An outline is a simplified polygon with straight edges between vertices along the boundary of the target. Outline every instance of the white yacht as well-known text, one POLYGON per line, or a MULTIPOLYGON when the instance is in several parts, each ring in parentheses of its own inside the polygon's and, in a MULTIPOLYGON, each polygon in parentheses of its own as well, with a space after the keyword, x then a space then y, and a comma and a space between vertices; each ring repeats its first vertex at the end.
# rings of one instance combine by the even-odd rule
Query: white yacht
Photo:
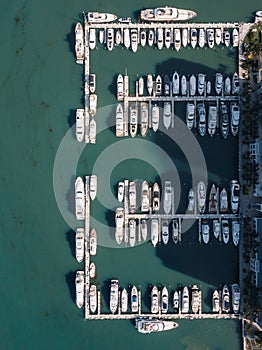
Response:
POLYGON ((138 311, 138 292, 136 286, 133 286, 131 292, 131 310, 133 313, 137 313, 138 311))
POLYGON ((136 221, 133 219, 132 218, 129 222, 129 241, 130 247, 134 247, 136 242, 136 221))
POLYGON ((186 75, 182 75, 181 80, 181 93, 183 96, 187 95, 187 80, 185 76, 186 75))
POLYGON ((210 191, 209 200, 209 213, 217 213, 218 211, 218 192, 215 186, 215 184, 214 183, 211 187, 210 191))
POLYGON ((165 219, 162 223, 162 240, 165 245, 168 244, 169 238, 169 227, 167 219, 166 221, 165 219))
POLYGON ((82 178, 81 177, 77 177, 75 183, 75 211, 76 219, 79 220, 84 220, 85 218, 85 200, 84 183, 82 178))
POLYGON ((141 46, 145 47, 144 46, 146 45, 147 38, 146 37, 146 31, 145 29, 141 29, 140 32, 140 42, 141 46))
POLYGON ((178 219, 172 219, 172 238, 174 243, 177 244, 179 242, 179 238, 180 232, 179 223, 178 219))
POLYGON ((237 246, 239 242, 240 234, 240 225, 238 221, 236 220, 232 220, 232 237, 234 245, 237 246))
POLYGON ((119 24, 120 23, 124 23, 127 24, 132 23, 132 21, 131 17, 122 17, 118 19, 119 24))
POLYGON ((169 181, 165 181, 164 186, 164 194, 163 203, 163 207, 165 214, 169 214, 171 210, 172 204, 172 193, 171 182, 169 181))
POLYGON ((197 13, 191 10, 179 9, 172 7, 165 6, 165 7, 154 8, 152 9, 147 9, 140 11, 140 19, 141 21, 154 22, 164 22, 183 21, 188 20, 193 18, 197 16, 197 13))
POLYGON ((153 46, 155 39, 155 34, 153 29, 149 29, 148 36, 148 44, 149 46, 153 46))
POLYGON ((147 102, 141 102, 140 105, 140 130, 142 137, 144 137, 146 136, 148 131, 149 115, 148 110, 148 106, 147 102))
POLYGON ((230 199, 231 205, 231 209, 233 213, 237 213, 239 206, 240 187, 240 186, 237 180, 231 180, 230 183, 230 192, 231 194, 230 199))
POLYGON ((164 95, 166 96, 170 96, 170 79, 168 75, 166 74, 164 77, 164 95))
POLYGON ((198 286, 197 288, 197 285, 193 285, 191 290, 192 294, 192 298, 191 303, 192 310, 194 314, 198 313, 200 310, 201 298, 200 300, 201 296, 198 286))
POLYGON ((188 30, 187 28, 183 28, 182 31, 182 43, 183 47, 186 47, 188 44, 188 37, 189 33, 188 35, 188 30))
POLYGON ((238 103, 236 102, 231 102, 230 106, 231 116, 231 125, 230 123, 231 131, 232 135, 235 136, 237 135, 239 128, 240 112, 240 108, 238 103))
POLYGON ((140 226, 142 239, 145 241, 147 240, 147 221, 144 219, 141 220, 141 224, 140 226))
POLYGON ((155 182, 153 186, 153 192, 152 205, 152 209, 154 212, 159 211, 160 207, 160 190, 159 186, 157 182, 155 182))
POLYGON ((135 137, 137 132, 138 120, 138 111, 137 102, 131 102, 130 105, 130 133, 131 137, 135 137))
POLYGON ((124 234, 124 209, 120 207, 118 208, 116 208, 115 217, 115 226, 116 224, 115 233, 115 238, 117 243, 120 244, 123 242, 124 234))
POLYGON ((238 29, 236 28, 234 28, 232 34, 232 39, 233 47, 237 47, 239 43, 239 36, 238 29))
POLYGON ((89 89, 91 93, 94 93, 96 88, 96 74, 92 74, 94 73, 90 74, 89 75, 89 80, 88 78, 89 85, 89 89))
POLYGON ((228 244, 229 240, 229 223, 227 219, 223 219, 221 223, 222 228, 222 232, 223 242, 226 244, 228 244))
POLYGON ((215 134, 217 123, 218 114, 217 107, 216 103, 210 103, 208 111, 208 132, 211 137, 215 134))
POLYGON ((216 28, 215 31, 215 41, 216 45, 220 45, 222 41, 222 32, 221 28, 216 28))
POLYGON ((228 285, 224 285, 223 289, 222 290, 222 311, 228 313, 230 310, 230 297, 229 290, 227 286, 228 285))
POLYGON ((202 227, 201 225, 202 236, 203 242, 206 244, 208 244, 210 237, 210 228, 207 220, 202 220, 202 227))
POLYGON ((119 74, 117 78, 117 99, 118 101, 122 101, 124 98, 124 80, 123 75, 119 74))
POLYGON ((230 77, 226 77, 224 87, 224 94, 226 95, 230 95, 231 89, 231 81, 230 77))
POLYGON ((97 248, 97 234, 95 229, 93 229, 95 228, 91 229, 90 234, 89 245, 90 255, 94 256, 95 254, 96 256, 97 248))
POLYGON ((128 294, 126 289, 124 288, 121 293, 121 311, 123 312, 127 312, 128 306, 128 294))
POLYGON ((89 267, 89 272, 90 278, 95 278, 96 274, 96 267, 94 262, 91 262, 90 266, 89 267))
POLYGON ((191 213, 194 212, 195 208, 195 195, 193 190, 192 187, 189 191, 188 196, 188 204, 187 211, 191 213))
POLYGON ((84 109, 77 109, 76 112, 76 137, 78 142, 82 142, 84 138, 85 122, 85 118, 84 109))
POLYGON ((238 284, 235 283, 231 285, 232 291, 232 305, 233 311, 236 315, 237 314, 239 313, 240 303, 240 289, 238 284))
POLYGON ((195 48, 197 44, 198 40, 198 32, 196 28, 191 28, 190 31, 190 40, 192 48, 195 48))
POLYGON ((129 184, 129 194, 128 192, 129 200, 129 209, 130 213, 134 213, 136 209, 136 187, 135 182, 131 181, 129 184))
POLYGON ((228 209, 228 199, 227 190, 224 188, 223 188, 220 194, 220 212, 226 212, 228 209))
POLYGON ((152 74, 148 74, 147 77, 147 88, 149 95, 152 95, 153 89, 153 79, 152 74))
POLYGON ((95 175, 91 175, 90 178, 90 182, 89 191, 91 200, 94 200, 96 198, 97 192, 97 176, 95 175))
POLYGON ((159 114, 160 114, 158 105, 156 104, 152 106, 152 128, 155 133, 158 129, 159 125, 159 114))
POLYGON ((95 49, 96 45, 96 32, 95 28, 90 28, 89 33, 89 47, 91 50, 95 49))
POLYGON ((177 52, 178 51, 179 51, 181 47, 181 32, 179 28, 175 28, 174 31, 174 46, 177 52))
POLYGON ((168 310, 168 291, 166 287, 163 287, 161 294, 161 309, 162 313, 166 314, 168 310))
POLYGON ((196 78, 194 74, 192 74, 189 80, 189 92, 190 96, 194 96, 196 92, 196 78))
POLYGON ((198 93, 201 97, 204 93, 205 89, 205 74, 201 73, 199 73, 198 76, 198 93))
POLYGON ((213 48, 215 43, 215 40, 214 29, 207 29, 207 41, 209 48, 213 48))
POLYGON ((173 307, 175 312, 179 312, 180 306, 179 299, 179 295, 177 291, 175 291, 173 295, 173 307))
POLYGON ((96 285, 92 285, 90 286, 89 295, 89 299, 90 311, 93 313, 95 313, 97 308, 97 289, 96 285))
POLYGON ((155 286, 154 286, 151 291, 151 313, 155 314, 158 313, 159 309, 159 292, 157 287, 155 286))
POLYGON ((206 134, 206 111, 204 102, 201 102, 197 104, 198 123, 198 130, 200 135, 203 136, 206 134))
POLYGON ((191 130, 193 128, 195 119, 195 104, 191 102, 187 102, 186 109, 186 121, 187 127, 191 130))
POLYGON ((99 32, 99 40, 100 44, 104 44, 105 40, 105 29, 100 29, 99 32))
POLYGON ((216 289, 213 293, 212 300, 212 310, 213 312, 218 313, 220 310, 220 300, 219 293, 216 289))
POLYGON ((178 75, 177 71, 175 71, 172 78, 172 91, 173 95, 175 95, 179 94, 179 90, 180 80, 179 73, 178 75))
POLYGON ((221 93, 223 89, 223 78, 222 74, 218 72, 217 74, 216 72, 215 79, 215 90, 217 95, 221 94, 221 93))
POLYGON ((80 264, 83 260, 84 256, 84 229, 82 228, 78 228, 76 229, 75 242, 75 253, 76 259, 80 264))
POLYGON ((227 48, 230 44, 230 34, 228 30, 225 30, 224 33, 224 43, 227 48))
POLYGON ((115 21, 117 18, 117 16, 113 14, 109 13, 93 12, 88 12, 86 15, 87 22, 92 23, 106 23, 115 21))
POLYGON ((161 50, 162 48, 163 50, 164 42, 164 36, 163 32, 164 34, 163 28, 160 27, 158 28, 157 29, 156 37, 157 41, 157 48, 161 50))
POLYGON ((189 311, 189 292, 188 287, 185 286, 183 289, 182 294, 181 312, 187 314, 189 311))
POLYGON ((154 247, 155 247, 158 242, 159 238, 159 223, 158 219, 152 219, 151 222, 151 241, 154 247))
POLYGON ((147 181, 143 181, 141 189, 141 212, 148 212, 149 210, 150 205, 149 198, 149 186, 147 181))
POLYGON ((106 41, 107 49, 110 51, 112 51, 114 47, 114 29, 112 28, 108 28, 106 34, 107 32, 106 37, 106 41))
POLYGON ((206 33, 204 28, 200 28, 199 31, 198 44, 200 48, 203 48, 205 44, 206 40, 206 33))
POLYGON ((121 29, 117 29, 115 35, 115 45, 118 46, 122 43, 122 31, 121 29))
POLYGON ((203 181, 199 181, 197 187, 197 192, 198 208, 200 213, 204 213, 205 209, 206 195, 206 186, 204 182, 203 181))
POLYGON ((228 109, 226 104, 224 103, 226 102, 221 101, 220 110, 220 129, 222 137, 225 139, 228 137, 229 129, 229 122, 228 109))
POLYGON ((123 35, 124 46, 128 49, 130 48, 131 42, 130 37, 130 33, 129 28, 124 28, 123 35))
POLYGON ((123 108, 122 104, 118 104, 116 108, 116 136, 119 137, 123 137, 124 131, 124 119, 123 108))
POLYGON ((174 322, 171 320, 167 320, 151 318, 143 318, 139 317, 141 318, 136 318, 136 325, 135 325, 138 332, 145 334, 149 334, 155 332, 160 332, 177 328, 179 326, 178 323, 174 322))
POLYGON ((131 29, 131 49, 133 52, 137 52, 138 46, 138 34, 137 29, 131 29))
POLYGON ((138 81, 138 95, 143 96, 144 94, 144 81, 143 77, 140 77, 138 81))
POLYGON ((76 274, 75 280, 76 298, 76 304, 78 308, 81 308, 83 306, 84 302, 84 275, 85 277, 84 271, 77 271, 76 274))
POLYGON ((220 223, 218 219, 214 219, 213 222, 213 231, 215 238, 218 238, 220 234, 221 229, 220 228, 220 223))
POLYGON ((164 102, 163 117, 163 123, 164 127, 168 130, 171 125, 171 118, 172 120, 171 113, 171 102, 167 101, 164 102))
POLYGON ((110 310, 113 314, 117 312, 119 301, 119 284, 118 280, 114 279, 112 279, 110 283, 110 310))
POLYGON ((211 93, 211 81, 207 81, 206 87, 206 91, 207 95, 210 95, 211 93))
POLYGON ((75 48, 76 62, 80 64, 83 64, 84 58, 84 34, 83 27, 79 21, 76 25, 75 30, 75 48))
POLYGON ((232 81, 232 94, 239 94, 239 78, 237 73, 236 72, 233 74, 232 81))
POLYGON ((94 116, 96 114, 97 104, 97 95, 95 94, 90 94, 89 99, 89 112, 91 116, 94 116))
POLYGON ((91 144, 95 144, 96 142, 96 122, 94 118, 92 118, 89 123, 89 139, 91 144))
POLYGON ((162 92, 162 79, 160 75, 158 75, 156 76, 155 87, 155 94, 156 96, 160 96, 162 92))
POLYGON ((171 35, 171 29, 167 27, 164 30, 165 44, 165 46, 168 50, 170 47, 172 38, 171 35))

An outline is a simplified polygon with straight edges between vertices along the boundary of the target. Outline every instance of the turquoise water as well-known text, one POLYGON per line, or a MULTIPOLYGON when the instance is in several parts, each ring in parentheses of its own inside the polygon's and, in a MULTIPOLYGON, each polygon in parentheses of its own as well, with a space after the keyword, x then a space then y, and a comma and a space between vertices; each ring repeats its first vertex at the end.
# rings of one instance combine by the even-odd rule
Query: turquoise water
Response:
MULTIPOLYGON (((68 182, 64 184, 62 170, 59 192, 67 206, 66 214, 58 208, 53 189, 53 166, 58 148, 73 122, 74 109, 82 105, 82 67, 75 64, 73 51, 74 41, 73 29, 83 10, 96 10, 115 13, 119 16, 134 16, 135 12, 143 7, 160 6, 162 2, 154 1, 110 2, 102 0, 97 3, 89 1, 3 1, 0 6, 1 80, 0 92, 2 136, 0 140, 1 150, 1 195, 0 214, 1 222, 0 265, 2 282, 0 288, 0 348, 5 350, 14 349, 75 349, 86 348, 94 350, 105 349, 158 349, 162 346, 166 349, 185 350, 210 349, 214 350, 241 349, 240 324, 234 321, 179 321, 180 327, 173 332, 148 336, 138 335, 130 321, 100 321, 84 322, 82 312, 74 305, 74 273, 79 267, 72 253, 73 232, 67 221, 75 225, 70 205, 71 187, 75 171, 69 167, 65 177, 68 182)), ((199 283, 205 295, 203 308, 206 312, 210 306, 209 290, 223 283, 232 283, 237 277, 237 252, 232 245, 225 247, 214 241, 207 247, 198 244, 196 229, 194 225, 183 237, 183 244, 179 247, 159 247, 155 250, 147 243, 134 249, 108 249, 113 241, 107 225, 112 219, 110 212, 116 204, 113 194, 116 182, 123 178, 145 179, 152 181, 159 176, 168 176, 168 161, 160 157, 157 148, 151 155, 156 164, 154 169, 146 161, 151 149, 148 143, 143 143, 138 159, 122 161, 108 174, 108 168, 98 175, 103 189, 103 179, 112 190, 109 204, 102 191, 92 207, 92 220, 97 221, 100 246, 95 260, 98 267, 97 283, 107 296, 107 280, 115 276, 125 288, 134 283, 142 288, 144 297, 143 310, 148 308, 148 289, 150 284, 167 285, 170 291, 180 285, 199 283), (165 169, 165 174, 159 174, 157 167, 165 169)), ((119 49, 110 54, 100 48, 92 54, 92 70, 97 73, 99 101, 99 108, 116 103, 112 92, 115 76, 127 68, 133 82, 139 74, 164 73, 166 69, 193 72, 202 70, 211 76, 218 69, 231 74, 235 71, 233 50, 183 50, 177 54, 169 51, 141 50, 135 55, 119 49)), ((230 178, 237 175, 235 158, 237 153, 236 140, 231 138, 224 142, 217 136, 212 140, 196 136, 208 165, 208 182, 226 186, 230 178)), ((211 7, 209 2, 201 0, 196 3, 192 1, 171 2, 177 7, 190 8, 198 12, 197 21, 245 21, 252 18, 252 13, 257 10, 257 1, 221 1, 211 7)), ((117 142, 111 129, 106 129, 98 135, 97 146, 84 148, 81 156, 82 147, 75 142, 72 133, 67 155, 69 165, 73 153, 80 157, 77 167, 77 174, 82 175, 92 171, 97 159, 104 149, 117 142)), ((157 142, 174 163, 180 180, 181 194, 178 209, 182 212, 186 207, 185 197, 191 182, 191 173, 187 158, 179 148, 151 133, 146 140, 157 142)), ((97 115, 98 129, 110 125, 110 113, 101 113, 101 118, 97 115)), ((194 164, 194 171, 200 176, 202 170, 194 164)), ((177 114, 183 119, 183 110, 178 107, 177 114)), ((133 142, 139 148, 140 138, 133 142)))

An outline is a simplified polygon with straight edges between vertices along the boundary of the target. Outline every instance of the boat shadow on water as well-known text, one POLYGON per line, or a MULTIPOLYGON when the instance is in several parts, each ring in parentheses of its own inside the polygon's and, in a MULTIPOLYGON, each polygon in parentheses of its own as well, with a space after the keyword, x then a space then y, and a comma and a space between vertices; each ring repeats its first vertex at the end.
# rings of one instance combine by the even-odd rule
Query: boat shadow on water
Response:
POLYGON ((69 271, 65 276, 66 282, 68 286, 69 292, 72 300, 75 304, 76 295, 75 286, 75 278, 76 274, 75 271, 69 271))
POLYGON ((68 123, 71 129, 72 134, 75 139, 76 131, 76 125, 75 127, 76 121, 76 110, 74 109, 70 109, 70 111, 68 117, 68 123))
POLYGON ((73 257, 75 258, 75 232, 71 229, 66 232, 66 237, 69 244, 70 250, 73 257))
POLYGON ((75 23, 71 26, 71 28, 70 32, 66 34, 65 40, 68 44, 69 50, 73 55, 74 59, 75 57, 75 27, 77 22, 80 21, 80 17, 79 19, 75 19, 75 23))
POLYGON ((68 192, 66 194, 66 198, 68 205, 68 211, 74 215, 75 215, 75 180, 76 180, 74 176, 72 176, 71 181, 71 183, 68 192))

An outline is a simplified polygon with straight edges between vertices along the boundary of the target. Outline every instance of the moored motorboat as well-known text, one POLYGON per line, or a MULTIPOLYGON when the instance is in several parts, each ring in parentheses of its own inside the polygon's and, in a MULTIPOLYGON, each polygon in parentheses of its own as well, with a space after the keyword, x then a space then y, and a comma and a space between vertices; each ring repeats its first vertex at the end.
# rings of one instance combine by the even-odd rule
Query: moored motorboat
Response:
POLYGON ((170 48, 172 36, 171 35, 171 29, 167 27, 164 30, 165 46, 168 50, 170 48))
POLYGON ((194 74, 193 73, 190 77, 189 82, 189 92, 190 96, 194 96, 196 92, 196 78, 194 74))
POLYGON ((152 95, 153 89, 153 79, 152 74, 148 74, 147 77, 147 88, 149 95, 152 95))
POLYGON ((164 102, 163 115, 163 123, 164 127, 168 130, 171 125, 171 118, 172 120, 171 111, 171 102, 167 101, 164 102))
POLYGON ((213 231, 215 238, 218 238, 220 234, 220 223, 218 219, 214 219, 213 222, 213 231))
POLYGON ((204 94, 205 88, 205 74, 201 73, 199 73, 198 76, 198 93, 200 96, 204 94))
POLYGON ((151 313, 155 314, 158 313, 159 309, 159 292, 157 287, 155 286, 154 285, 151 291, 151 313))
POLYGON ((130 133, 131 137, 135 137, 137 132, 138 120, 138 111, 137 102, 131 102, 130 105, 130 133))
POLYGON ((211 137, 215 134, 217 123, 218 114, 217 107, 216 103, 211 103, 209 104, 208 113, 208 132, 211 137))
POLYGON ((233 47, 237 47, 239 43, 239 36, 238 29, 236 28, 234 28, 232 34, 232 43, 233 47))
POLYGON ((117 18, 117 16, 113 14, 109 13, 93 12, 88 12, 85 17, 86 17, 87 22, 92 23, 107 23, 115 21, 117 18))
POLYGON ((195 314, 199 312, 200 310, 200 306, 201 302, 200 297, 201 293, 198 288, 197 285, 193 285, 191 289, 192 295, 191 305, 193 313, 195 314))
POLYGON ((99 32, 99 40, 100 44, 104 44, 105 40, 105 29, 100 29, 99 32))
POLYGON ((118 18, 118 22, 121 23, 123 23, 128 24, 132 22, 132 21, 131 17, 120 17, 122 18, 118 18))
POLYGON ((182 295, 181 312, 187 314, 189 311, 189 292, 188 287, 184 286, 186 287, 183 288, 182 295))
POLYGON ((168 244, 169 238, 169 227, 167 219, 166 221, 165 219, 162 223, 162 240, 165 245, 168 244))
POLYGON ((138 94, 141 96, 145 95, 144 94, 144 81, 143 77, 140 77, 138 81, 138 94))
POLYGON ((232 305, 233 311, 236 315, 237 314, 239 313, 240 305, 240 289, 238 284, 234 283, 231 287, 232 293, 232 305))
POLYGON ((172 204, 172 193, 171 182, 169 181, 165 181, 164 186, 164 194, 163 203, 163 207, 165 214, 169 214, 171 210, 172 204))
POLYGON ((193 128, 195 120, 195 104, 191 102, 187 102, 186 109, 186 121, 187 127, 191 130, 193 128))
POLYGON ((136 221, 133 219, 132 218, 129 222, 129 241, 130 247, 134 247, 136 242, 136 221))
POLYGON ((206 134, 206 111, 204 102, 201 102, 197 104, 198 123, 198 130, 200 135, 203 136, 206 134))
POLYGON ((76 25, 75 30, 75 48, 76 62, 80 64, 83 64, 84 58, 84 33, 83 28, 80 22, 79 21, 76 25))
POLYGON ((155 332, 160 332, 177 328, 179 326, 178 323, 171 321, 173 320, 168 320, 149 318, 144 318, 138 317, 140 318, 136 318, 136 329, 141 333, 145 334, 149 334, 155 332))
POLYGON ((147 40, 146 35, 146 31, 145 29, 141 29, 140 32, 140 42, 141 46, 145 46, 146 44, 146 38, 147 40))
POLYGON ((178 75, 177 71, 175 71, 172 77, 172 91, 173 95, 175 95, 179 94, 179 90, 180 80, 179 73, 178 75))
POLYGON ((118 184, 118 190, 117 197, 119 202, 123 202, 124 196, 124 182, 122 181, 121 180, 118 184))
POLYGON ((83 306, 84 302, 84 275, 85 277, 84 271, 78 271, 76 272, 75 283, 76 295, 75 299, 77 307, 80 308, 83 306))
POLYGON ((214 33, 214 29, 210 28, 206 30, 207 34, 207 41, 209 48, 213 48, 215 43, 214 33))
POLYGON ((141 189, 141 212, 148 212, 149 210, 150 205, 149 198, 149 186, 147 181, 143 181, 141 189))
POLYGON ((180 306, 179 299, 179 295, 177 291, 175 291, 173 295, 173 307, 175 312, 179 312, 180 306))
POLYGON ((124 99, 124 80, 123 75, 119 74, 117 78, 117 99, 120 101, 124 99))
POLYGON ((95 313, 97 308, 97 289, 96 285, 92 285, 90 286, 89 295, 89 299, 90 311, 93 313, 95 313))
POLYGON ((141 227, 140 225, 142 239, 145 241, 146 241, 147 237, 147 221, 144 219, 142 219, 141 222, 141 227))
POLYGON ((135 182, 131 181, 129 184, 128 194, 129 200, 129 209, 130 213, 134 213, 136 209, 136 187, 135 182))
POLYGON ((191 10, 178 9, 173 7, 171 7, 165 6, 167 7, 162 7, 150 9, 141 10, 140 13, 140 21, 159 22, 180 21, 184 21, 190 19, 191 19, 197 16, 197 13, 191 10))
POLYGON ((95 144, 96 142, 96 122, 94 118, 92 118, 89 123, 89 140, 90 144, 95 144))
POLYGON ((192 187, 189 191, 188 196, 188 203, 187 212, 192 213, 195 211, 195 195, 193 190, 192 187))
POLYGON ((118 208, 116 208, 115 217, 115 226, 116 224, 115 233, 115 238, 117 243, 120 244, 123 242, 124 234, 124 209, 120 207, 118 208))
POLYGON ((147 135, 148 129, 149 116, 148 111, 148 106, 147 102, 141 102, 140 105, 140 130, 142 137, 145 137, 147 135))
POLYGON ((164 77, 164 94, 165 96, 169 96, 170 94, 170 79, 168 75, 166 74, 164 77))
POLYGON ((222 229, 222 233, 223 241, 225 244, 228 244, 229 240, 229 224, 228 219, 223 219, 221 222, 222 229))
POLYGON ((155 34, 153 29, 149 29, 148 36, 148 44, 149 46, 153 46, 155 38, 155 34))
POLYGON ((122 104, 118 104, 116 108, 116 136, 118 137, 122 137, 124 133, 124 116, 122 104))
POLYGON ((118 280, 114 279, 112 279, 110 283, 110 310, 113 314, 117 312, 119 301, 119 284, 118 280))
POLYGON ((207 244, 208 244, 210 237, 210 228, 207 220, 203 219, 205 220, 202 220, 201 230, 202 232, 202 238, 204 243, 207 244))
POLYGON ((211 81, 207 81, 206 88, 206 92, 209 96, 211 93, 211 81))
POLYGON ((90 278, 95 278, 96 274, 96 267, 94 262, 91 262, 90 266, 89 267, 89 272, 90 278))
POLYGON ((231 209, 233 213, 237 213, 239 206, 240 187, 240 186, 237 180, 231 180, 230 183, 230 195, 231 193, 230 199, 231 209))
POLYGON ((236 72, 233 74, 232 81, 232 94, 239 94, 239 78, 237 73, 236 72))
POLYGON ((224 103, 226 102, 221 101, 220 110, 220 129, 222 137, 225 139, 228 137, 229 129, 229 122, 228 109, 226 104, 224 103))
POLYGON ((230 34, 228 30, 225 30, 224 33, 223 37, 225 46, 228 47, 230 44, 230 34))
POLYGON ((199 47, 203 48, 205 44, 206 40, 206 33, 204 28, 200 28, 199 30, 199 34, 198 41, 199 47))
POLYGON ((95 175, 91 175, 90 178, 89 187, 90 199, 93 200, 96 198, 97 192, 97 176, 95 175))
POLYGON ((236 136, 237 134, 239 129, 240 113, 240 108, 238 103, 236 102, 231 102, 230 106, 231 118, 231 124, 230 122, 231 132, 233 136, 236 136))
POLYGON ((216 45, 220 45, 220 44, 222 41, 222 32, 221 28, 216 28, 215 31, 215 41, 216 45))
POLYGON ((217 74, 216 72, 215 79, 215 90, 217 95, 221 94, 221 93, 223 89, 223 78, 222 74, 218 72, 217 74))
POLYGON ((76 219, 79 220, 84 220, 85 218, 85 201, 84 184, 83 180, 81 177, 77 177, 75 183, 75 211, 76 219))
POLYGON ((197 192, 198 208, 200 213, 204 213, 205 209, 206 195, 206 186, 204 182, 203 181, 199 181, 197 187, 197 192))
POLYGON ((163 287, 161 294, 161 310, 163 314, 167 313, 168 309, 168 291, 166 287, 163 287))
POLYGON ((106 34, 106 45, 108 50, 111 51, 113 50, 114 46, 114 29, 112 28, 108 28, 106 34))
POLYGON ((228 199, 227 190, 224 188, 223 188, 220 194, 220 212, 226 212, 228 209, 228 199))
POLYGON ((152 205, 152 209, 155 213, 155 211, 159 211, 160 207, 160 188, 157 182, 155 182, 153 186, 153 192, 152 205))
POLYGON ((160 96, 162 92, 162 79, 160 75, 158 75, 156 76, 155 87, 155 94, 156 96, 160 96))
POLYGON ((157 48, 161 50, 162 48, 163 50, 164 42, 164 33, 163 28, 159 27, 161 28, 157 28, 156 31, 156 32, 157 48))
POLYGON ((137 313, 138 311, 138 291, 136 287, 137 286, 133 286, 131 292, 131 310, 133 313, 137 313))
POLYGON ((231 81, 230 77, 226 77, 224 87, 224 94, 226 95, 230 95, 231 89, 231 81))
POLYGON ((84 138, 85 122, 85 116, 84 109, 77 109, 76 112, 76 137, 78 142, 82 142, 84 138))
POLYGON ((178 219, 172 219, 172 238, 174 243, 177 244, 179 241, 179 232, 180 228, 179 227, 179 223, 178 219))
POLYGON ((236 220, 232 220, 232 239, 235 246, 237 246, 239 242, 240 234, 240 225, 238 221, 236 220))
POLYGON ((158 219, 152 219, 151 222, 151 241, 154 247, 155 247, 158 242, 159 238, 159 223, 158 219))
POLYGON ((155 133, 158 129, 159 125, 159 108, 157 104, 154 104, 152 107, 152 128, 155 133))
POLYGON ((188 30, 187 28, 183 28, 182 31, 182 44, 185 48, 187 46, 188 42, 188 30))
POLYGON ((228 313, 230 310, 230 297, 229 290, 227 286, 228 285, 224 285, 222 291, 222 311, 228 313))
POLYGON ((96 32, 95 28, 90 28, 89 33, 89 47, 91 50, 95 49, 96 45, 96 32))
POLYGON ((137 52, 138 46, 138 34, 137 29, 131 29, 131 49, 133 52, 137 52))
POLYGON ((123 312, 127 312, 128 306, 128 294, 126 289, 124 288, 121 293, 121 311, 123 312))
POLYGON ((192 48, 195 48, 197 44, 198 40, 198 32, 196 28, 191 28, 190 31, 190 40, 192 48))
POLYGON ((96 114, 97 104, 97 95, 95 94, 90 94, 89 99, 89 112, 91 116, 94 116, 96 114))
POLYGON ((218 204, 217 191, 215 186, 214 183, 211 187, 209 198, 209 213, 216 213, 218 210, 218 204))
POLYGON ((123 34, 123 38, 124 46, 128 49, 130 48, 131 42, 130 37, 130 33, 129 28, 124 28, 123 34))
POLYGON ((212 311, 216 313, 220 312, 220 298, 219 293, 216 289, 213 293, 212 300, 212 311))
POLYGON ((84 256, 84 229, 82 228, 78 228, 76 229, 75 242, 75 253, 76 259, 80 264, 83 260, 84 256))
POLYGON ((174 46, 177 52, 178 51, 179 51, 181 47, 181 32, 179 28, 175 28, 174 33, 174 46))
POLYGON ((187 95, 187 80, 185 76, 186 75, 182 75, 181 80, 181 93, 183 96, 187 95))
POLYGON ((117 29, 115 35, 115 45, 118 46, 122 43, 122 31, 121 29, 117 29))
POLYGON ((90 255, 94 256, 95 254, 96 256, 97 248, 97 234, 95 229, 93 229, 95 228, 91 229, 90 233, 89 246, 90 255))

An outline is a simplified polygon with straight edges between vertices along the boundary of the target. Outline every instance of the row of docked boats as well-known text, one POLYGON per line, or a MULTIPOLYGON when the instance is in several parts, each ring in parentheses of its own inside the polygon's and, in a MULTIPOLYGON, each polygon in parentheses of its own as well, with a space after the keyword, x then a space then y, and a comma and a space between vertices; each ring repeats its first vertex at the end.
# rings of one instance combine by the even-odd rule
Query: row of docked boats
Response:
MULTIPOLYGON (((84 228, 78 228, 76 229, 75 240, 75 252, 76 260, 80 263, 83 261, 85 252, 85 232, 84 228)), ((89 252, 92 256, 96 255, 97 247, 97 234, 95 229, 93 227, 90 232, 88 242, 88 246, 89 252)))
MULTIPOLYGON (((230 227, 229 220, 224 218, 220 221, 217 219, 213 219, 212 224, 213 233, 215 237, 216 238, 220 238, 222 235, 222 239, 225 244, 228 244, 230 239, 230 227)), ((231 223, 231 227, 232 241, 235 246, 239 245, 240 233, 240 224, 238 220, 232 220, 231 223)), ((210 230, 211 230, 210 225, 207 219, 203 219, 201 222, 201 229, 202 241, 206 244, 208 244, 210 240, 210 235, 211 237, 210 230)))
MULTIPOLYGON (((208 80, 206 78, 206 74, 203 73, 193 74, 189 76, 181 75, 176 71, 171 75, 166 74, 163 76, 159 74, 154 77, 152 74, 148 74, 146 78, 140 77, 136 82, 136 91, 138 96, 142 96, 146 93, 151 96, 188 96, 186 97, 195 96, 202 96, 213 95, 221 96, 239 95, 239 78, 236 72, 231 76, 223 76, 223 73, 217 72, 214 76, 214 81, 208 80)), ((119 75, 116 84, 122 86, 123 76, 119 75)))
POLYGON ((208 133, 211 137, 216 134, 216 130, 219 126, 221 135, 225 140, 228 136, 230 130, 232 136, 236 136, 239 130, 240 114, 240 106, 238 102, 232 102, 228 105, 225 101, 220 101, 220 105, 218 102, 212 102, 208 103, 208 108, 204 102, 187 102, 186 107, 186 121, 187 127, 191 130, 195 126, 196 126, 200 135, 204 136, 208 133))
MULTIPOLYGON (((83 142, 85 138, 85 132, 87 121, 86 122, 85 110, 83 109, 78 109, 77 108, 75 117, 76 119, 76 138, 78 142, 83 142)), ((86 134, 87 134, 89 141, 89 143, 94 144, 96 143, 96 121, 93 117, 88 119, 88 129, 86 134)))
POLYGON ((97 177, 96 175, 86 176, 86 185, 83 180, 82 177, 77 177, 75 181, 75 211, 76 219, 79 220, 84 220, 85 218, 85 196, 86 192, 88 192, 91 200, 93 200, 96 198, 97 188, 97 177))
POLYGON ((131 49, 133 52, 137 52, 139 46, 144 47, 147 45, 151 47, 154 46, 160 50, 164 48, 169 49, 174 49, 177 51, 189 45, 193 48, 199 47, 200 48, 207 47, 212 48, 219 45, 238 47, 239 43, 239 33, 237 28, 234 28, 231 32, 229 29, 215 28, 199 28, 195 27, 181 28, 179 26, 174 28, 166 26, 161 28, 160 26, 155 28, 127 28, 110 28, 100 29, 98 33, 98 38, 96 38, 96 33, 94 28, 90 28, 89 35, 89 47, 93 50, 96 46, 96 40, 99 40, 100 44, 104 44, 106 48, 110 51, 121 45, 127 49, 131 49))
MULTIPOLYGON (((209 198, 208 209, 209 213, 213 214, 218 213, 224 213, 228 212, 229 208, 229 202, 232 213, 237 213, 239 209, 240 186, 237 180, 230 180, 230 200, 228 197, 228 192, 224 187, 219 194, 219 187, 212 184, 209 194, 209 198)), ((195 191, 191 188, 188 194, 188 202, 187 213, 192 214, 197 212, 204 213, 206 209, 206 185, 203 181, 199 181, 195 191)))
POLYGON ((241 296, 240 289, 238 284, 235 283, 231 285, 231 294, 229 288, 225 283, 221 291, 216 290, 213 292, 212 301, 212 311, 216 313, 218 313, 222 311, 224 313, 229 313, 232 309, 235 314, 238 314, 240 309, 240 300, 241 296))

